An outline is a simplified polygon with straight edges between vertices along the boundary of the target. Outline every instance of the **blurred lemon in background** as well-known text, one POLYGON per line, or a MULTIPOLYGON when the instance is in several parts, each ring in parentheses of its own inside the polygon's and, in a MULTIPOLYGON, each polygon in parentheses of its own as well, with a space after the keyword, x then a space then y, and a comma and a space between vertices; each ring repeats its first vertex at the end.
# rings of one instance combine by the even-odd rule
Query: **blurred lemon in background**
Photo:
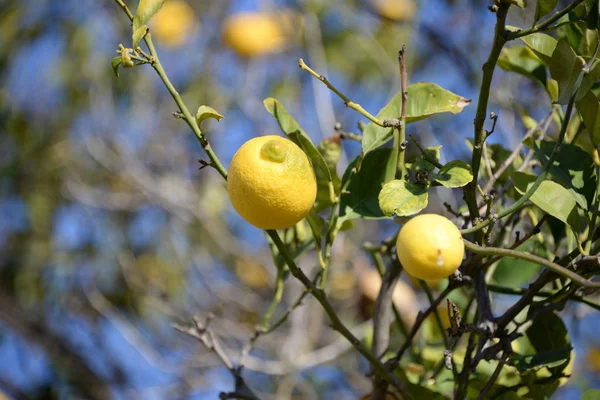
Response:
POLYGON ((153 37, 162 45, 167 47, 174 48, 181 46, 185 43, 186 39, 194 33, 198 27, 199 23, 195 12, 187 2, 180 0, 168 0, 154 17, 150 20, 149 24, 153 37))
POLYGON ((375 10, 380 16, 390 20, 401 21, 411 20, 416 12, 416 6, 413 0, 373 0, 372 5, 375 10))
POLYGON ((256 57, 279 51, 284 47, 286 40, 286 36, 282 24, 289 18, 283 12, 280 19, 279 14, 260 12, 242 12, 230 16, 225 19, 222 32, 224 42, 235 51, 239 54, 246 57, 256 57))

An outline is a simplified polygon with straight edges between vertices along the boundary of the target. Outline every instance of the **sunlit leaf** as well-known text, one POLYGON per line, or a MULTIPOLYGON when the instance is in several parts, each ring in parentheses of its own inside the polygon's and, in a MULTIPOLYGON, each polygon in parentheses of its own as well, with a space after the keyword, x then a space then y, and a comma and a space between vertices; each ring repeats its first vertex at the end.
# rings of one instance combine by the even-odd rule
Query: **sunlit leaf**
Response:
POLYGON ((293 117, 287 111, 280 102, 273 98, 266 98, 263 103, 266 109, 277 121, 282 131, 304 151, 310 159, 316 175, 318 187, 317 195, 317 199, 321 201, 326 201, 326 204, 317 202, 316 207, 321 209, 331 204, 335 198, 334 186, 332 180, 329 168, 323 157, 314 145, 308 136, 293 117))
POLYGON ((540 33, 535 33, 533 34, 524 36, 520 38, 529 48, 533 50, 536 55, 544 64, 549 65, 551 61, 552 56, 556 48, 558 41, 551 36, 546 34, 540 33))
POLYGON ((510 0, 511 3, 517 6, 522 9, 526 8, 527 6, 527 1, 525 0, 510 0))
POLYGON ((133 45, 135 49, 146 33, 148 29, 148 26, 144 24, 134 29, 132 37, 133 45))
POLYGON ((151 18, 159 11, 163 4, 164 4, 165 0, 140 0, 136 12, 133 22, 133 47, 135 48, 143 36, 147 29, 147 25, 151 18))
MULTIPOLYGON (((411 84, 407 87, 408 99, 406 114, 408 123, 424 119, 435 114, 448 112, 455 114, 459 113, 472 101, 440 87, 432 83, 422 83, 411 84)), ((391 128, 383 128, 372 122, 368 124, 363 133, 362 148, 364 154, 386 143, 394 136, 391 128)), ((377 116, 380 120, 384 120, 401 117, 402 93, 398 92, 390 101, 386 106, 381 109, 377 116)))
MULTIPOLYGON (((569 191, 557 183, 549 180, 544 180, 533 194, 530 199, 533 203, 547 213, 558 219, 572 228, 574 232, 578 232, 580 224, 580 219, 577 210, 577 202, 569 191)), ((531 175, 521 172, 515 171, 512 176, 512 179, 516 189, 521 194, 527 192, 537 178, 535 175, 531 175)))
POLYGON ((539 82, 542 86, 546 87, 547 80, 545 67, 535 55, 531 49, 525 46, 513 46, 503 48, 498 61, 498 66, 504 70, 520 74, 539 82))
POLYGON ((211 107, 204 105, 203 105, 198 108, 196 115, 196 120, 198 124, 199 127, 203 121, 208 118, 212 118, 217 120, 218 121, 222 120, 225 117, 211 107))
POLYGON ((457 188, 462 187, 472 181, 473 177, 471 166, 465 162, 460 160, 455 160, 446 164, 436 173, 429 177, 447 188, 457 188))
POLYGON ((403 180, 392 180, 384 185, 378 197, 379 206, 386 216, 410 216, 416 214, 427 206, 428 200, 428 195, 427 188, 421 185, 409 183, 403 180))

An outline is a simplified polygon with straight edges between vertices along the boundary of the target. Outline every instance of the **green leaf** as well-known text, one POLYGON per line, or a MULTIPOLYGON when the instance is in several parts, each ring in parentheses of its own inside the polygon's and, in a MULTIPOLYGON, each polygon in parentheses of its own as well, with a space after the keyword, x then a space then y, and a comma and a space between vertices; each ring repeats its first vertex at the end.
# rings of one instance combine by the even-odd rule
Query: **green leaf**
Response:
POLYGON ((586 390, 582 395, 581 400, 600 400, 600 390, 598 389, 588 389, 590 390, 586 390))
MULTIPOLYGON (((408 100, 406 113, 407 123, 409 123, 423 119, 435 114, 449 112, 455 114, 459 113, 472 101, 455 94, 432 83, 425 83, 421 82, 407 86, 408 100)), ((364 154, 381 146, 390 140, 393 136, 393 132, 392 128, 383 128, 370 121, 363 132, 362 149, 364 154)), ((398 92, 377 114, 378 119, 383 120, 394 118, 399 118, 401 114, 402 98, 402 93, 398 92)))
POLYGON ((557 101, 560 104, 567 104, 572 96, 580 88, 583 78, 582 70, 585 63, 583 59, 577 56, 575 52, 570 46, 566 40, 560 40, 557 45, 552 55, 550 63, 548 64, 552 78, 558 82, 559 88, 559 97, 557 101))
POLYGON ((472 181, 473 177, 471 166, 466 162, 459 160, 455 160, 445 164, 437 173, 433 174, 429 177, 447 188, 457 188, 462 187, 472 181))
POLYGON ((565 368, 570 358, 570 353, 572 348, 567 329, 562 319, 554 311, 547 311, 536 313, 536 308, 530 308, 528 315, 530 319, 533 315, 533 324, 526 330, 525 334, 536 351, 539 359, 540 353, 546 353, 545 365, 550 366, 557 363, 565 368))
MULTIPOLYGON (((553 180, 568 189, 581 208, 588 211, 588 204, 592 204, 592 201, 596 184, 593 160, 590 154, 577 146, 570 144, 561 144, 559 152, 552 167, 550 169, 549 179, 553 180)), ((535 141, 533 147, 536 152, 536 157, 543 165, 547 164, 556 144, 550 141, 535 141)))
POLYGON ((363 157, 361 169, 354 173, 351 172, 356 168, 358 160, 363 156, 359 156, 352 161, 347 168, 342 179, 342 187, 349 178, 351 180, 347 188, 348 194, 341 194, 340 201, 340 217, 337 224, 341 225, 344 221, 359 218, 380 219, 385 217, 379 206, 378 196, 384 184, 388 180, 385 169, 391 154, 391 148, 382 148, 372 151, 363 157))
MULTIPOLYGON (((331 176, 334 193, 339 196, 341 188, 341 182, 336 169, 337 164, 340 158, 342 149, 340 143, 330 139, 325 139, 316 147, 323 157, 328 167, 331 176)), ((322 210, 332 205, 329 191, 328 182, 325 178, 318 180, 320 186, 319 187, 316 204, 317 212, 322 210), (327 184, 327 188, 323 186, 327 184)))
POLYGON ((196 119, 198 126, 201 126, 201 124, 205 119, 210 118, 216 119, 218 121, 222 120, 225 117, 211 107, 204 105, 203 105, 198 108, 196 115, 196 119))
POLYGON ((498 66, 506 71, 518 73, 540 83, 542 86, 546 87, 547 80, 545 67, 535 55, 535 54, 529 47, 523 46, 512 46, 503 48, 498 60, 498 66))
POLYGON ((543 17, 553 11, 557 4, 559 0, 538 0, 536 5, 536 9, 533 24, 534 25, 543 17))
MULTIPOLYGON (((538 274, 540 267, 537 263, 519 259, 511 259, 506 257, 501 259, 494 270, 493 279, 497 284, 509 287, 518 287, 528 282, 538 274)), ((518 247, 516 250, 530 253, 537 254, 536 247, 536 240, 529 240, 518 247)))
MULTIPOLYGON (((558 219, 570 227, 575 233, 579 233, 580 219, 577 209, 577 202, 569 191, 559 184, 549 180, 544 180, 533 194, 530 199, 533 203, 547 213, 558 219)), ((537 177, 534 175, 530 175, 516 170, 512 175, 512 179, 516 189, 521 194, 527 192, 537 177)))
POLYGON ((584 123, 587 129, 593 144, 596 148, 600 143, 600 102, 597 96, 592 91, 588 91, 587 94, 576 103, 577 108, 580 113, 584 123))
MULTIPOLYGON (((411 171, 415 173, 425 170, 429 172, 433 171, 436 167, 431 163, 424 158, 421 153, 418 158, 410 167, 411 171)), ((434 160, 439 163, 441 155, 441 151, 442 145, 426 147, 424 151, 429 158, 434 160)))
POLYGON ((326 208, 334 202, 336 196, 331 174, 328 166, 324 158, 314 145, 308 136, 293 117, 287 111, 280 102, 273 98, 266 98, 263 103, 268 112, 276 119, 282 131, 305 152, 311 161, 317 181, 318 188, 317 193, 317 202, 315 206, 318 209, 326 208))
POLYGON ((137 45, 145 33, 147 29, 147 24, 150 20, 160 9, 164 5, 165 0, 140 0, 136 12, 136 14, 133 20, 133 48, 135 49, 137 45))
POLYGON ((511 3, 517 6, 522 9, 526 8, 527 4, 527 1, 525 0, 510 0, 511 3))
POLYGON ((428 200, 428 193, 427 188, 421 185, 409 183, 403 180, 392 180, 384 185, 378 197, 379 205, 380 208, 386 216, 410 216, 416 214, 427 206, 428 200))
POLYGON ((551 61, 552 56, 557 46, 558 41, 551 36, 541 33, 536 33, 524 36, 520 38, 540 59, 544 64, 549 65, 551 61))
POLYGON ((118 57, 114 57, 111 62, 112 68, 114 73, 117 78, 119 77, 119 68, 122 63, 122 57, 120 56, 116 56, 118 57))
POLYGON ((135 48, 137 47, 139 43, 145 35, 148 29, 148 26, 144 24, 134 29, 132 37, 133 43, 133 47, 135 48))

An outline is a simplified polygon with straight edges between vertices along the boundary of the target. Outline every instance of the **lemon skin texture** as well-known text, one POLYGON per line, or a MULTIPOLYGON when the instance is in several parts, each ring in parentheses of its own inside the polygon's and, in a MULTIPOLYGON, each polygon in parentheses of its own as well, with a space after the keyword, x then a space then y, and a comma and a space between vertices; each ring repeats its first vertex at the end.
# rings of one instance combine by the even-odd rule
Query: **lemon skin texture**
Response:
POLYGON ((249 58, 261 56, 281 50, 285 44, 285 36, 276 15, 272 14, 257 12, 241 12, 233 15, 225 19, 222 32, 224 42, 235 51, 239 54, 249 58))
POLYGON ((393 21, 404 21, 411 20, 416 12, 416 6, 413 0, 372 0, 372 5, 375 10, 380 16, 393 21))
POLYGON ((428 281, 442 279, 450 275, 456 271, 462 262, 464 254, 464 244, 459 230, 451 221, 444 217, 436 214, 422 214, 411 219, 400 230, 397 240, 397 252, 399 260, 406 271, 413 277, 428 281))
POLYGON ((159 43, 166 47, 173 48, 182 46, 185 42, 188 36, 194 33, 198 26, 198 22, 195 12, 188 3, 178 0, 167 0, 156 15, 151 19, 149 24, 152 33, 159 43))
POLYGON ((317 185, 313 169, 305 153, 293 142, 282 137, 273 135, 254 138, 243 144, 233 157, 229 168, 227 185, 229 197, 234 208, 247 222, 261 229, 283 229, 291 227, 303 219, 310 211, 316 199, 317 185))

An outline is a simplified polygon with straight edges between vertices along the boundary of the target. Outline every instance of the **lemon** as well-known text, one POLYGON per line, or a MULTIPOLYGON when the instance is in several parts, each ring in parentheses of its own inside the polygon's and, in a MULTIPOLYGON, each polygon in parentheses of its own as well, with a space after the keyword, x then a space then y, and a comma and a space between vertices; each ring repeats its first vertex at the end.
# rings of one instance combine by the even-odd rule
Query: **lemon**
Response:
POLYGON ((198 23, 195 12, 188 3, 178 0, 171 0, 166 2, 156 15, 152 18, 149 24, 151 32, 158 42, 167 47, 175 48, 180 46, 185 43, 187 37, 191 35, 196 30, 198 23))
POLYGON ((273 135, 254 138, 243 144, 233 157, 228 172, 228 192, 231 202, 238 213, 251 224, 262 229, 282 229, 291 227, 304 218, 310 211, 316 198, 317 186, 313 169, 305 153, 293 142, 282 137, 273 135))
POLYGON ((281 50, 285 44, 285 37, 280 24, 276 15, 262 12, 241 12, 228 17, 225 19, 222 32, 224 42, 239 54, 246 57, 253 57, 260 56, 281 50))
POLYGON ((373 0, 372 5, 376 12, 381 16, 387 19, 397 21, 404 21, 412 19, 416 11, 416 6, 413 0, 373 0))
POLYGON ((403 267, 411 276, 425 280, 436 280, 445 278, 455 272, 461 264, 464 254, 464 244, 459 230, 451 221, 442 216, 434 214, 423 214, 409 220, 401 229, 397 239, 397 251, 398 257, 403 267))

